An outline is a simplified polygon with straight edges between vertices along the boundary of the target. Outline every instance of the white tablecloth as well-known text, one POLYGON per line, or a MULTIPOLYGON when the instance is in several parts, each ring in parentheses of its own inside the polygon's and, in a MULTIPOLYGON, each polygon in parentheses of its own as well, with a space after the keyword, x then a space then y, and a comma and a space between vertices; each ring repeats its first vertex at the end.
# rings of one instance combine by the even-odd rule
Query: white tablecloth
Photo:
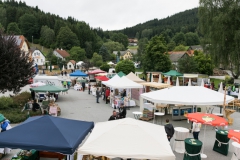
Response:
POLYGON ((74 90, 81 90, 82 87, 79 85, 74 85, 74 90))
POLYGON ((154 111, 152 110, 156 107, 150 103, 144 103, 144 106, 142 106, 150 111, 154 111))
POLYGON ((175 127, 174 130, 175 130, 174 137, 173 150, 174 150, 179 153, 184 153, 185 151, 185 145, 184 141, 187 137, 188 139, 189 133, 189 129, 181 127, 175 127))
POLYGON ((136 106, 136 104, 134 100, 129 100, 131 101, 124 101, 124 106, 136 106))
POLYGON ((240 158, 240 144, 236 142, 232 142, 232 144, 234 148, 234 152, 232 156, 231 160, 239 160, 240 158))

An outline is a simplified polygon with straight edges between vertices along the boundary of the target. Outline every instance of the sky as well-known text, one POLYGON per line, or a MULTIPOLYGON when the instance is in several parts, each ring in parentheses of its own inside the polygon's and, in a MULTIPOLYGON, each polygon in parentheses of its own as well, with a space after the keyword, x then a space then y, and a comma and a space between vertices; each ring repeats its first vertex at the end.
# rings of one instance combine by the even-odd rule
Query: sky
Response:
POLYGON ((80 21, 84 21, 89 24, 91 28, 96 28, 100 27, 104 30, 116 30, 123 29, 127 27, 131 27, 136 25, 156 18, 161 19, 192 8, 198 7, 199 3, 199 0, 21 0, 25 1, 28 6, 38 6, 39 9, 45 12, 49 12, 53 14, 59 15, 61 17, 66 18, 70 16, 80 21))

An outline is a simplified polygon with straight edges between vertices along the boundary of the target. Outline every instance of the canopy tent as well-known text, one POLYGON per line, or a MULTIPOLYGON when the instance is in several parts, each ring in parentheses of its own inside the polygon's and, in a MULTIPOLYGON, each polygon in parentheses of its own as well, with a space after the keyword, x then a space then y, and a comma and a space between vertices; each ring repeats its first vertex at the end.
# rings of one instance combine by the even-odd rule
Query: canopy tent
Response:
POLYGON ((113 65, 114 63, 111 61, 106 64, 110 65, 113 65))
POLYGON ((34 117, 29 118, 21 124, 11 129, 6 132, 2 132, 0 135, 0 148, 8 147, 11 148, 19 148, 27 150, 35 149, 41 151, 58 152, 64 154, 73 154, 79 145, 85 138, 90 131, 91 131, 94 126, 94 122, 87 122, 83 121, 66 119, 50 116, 38 116, 34 117))
POLYGON ((183 76, 183 74, 178 72, 179 71, 173 70, 168 71, 170 72, 162 73, 162 74, 166 76, 183 76))
POLYGON ((102 84, 107 85, 107 86, 115 81, 119 80, 121 78, 116 74, 114 77, 107 81, 103 81, 102 84))
POLYGON ((127 76, 121 71, 117 73, 119 77, 127 76))
POLYGON ((30 87, 34 87, 43 86, 47 84, 42 82, 41 82, 38 82, 31 84, 30 87))
POLYGON ((104 76, 97 76, 94 78, 100 81, 108 81, 110 79, 108 77, 104 76))
POLYGON ((95 69, 97 70, 94 70, 90 72, 87 73, 89 74, 94 74, 103 73, 107 73, 104 71, 99 69, 95 69))
POLYGON ((91 134, 83 145, 78 149, 78 153, 84 155, 105 156, 111 158, 119 157, 124 159, 128 158, 137 159, 154 159, 175 160, 175 156, 173 153, 167 138, 164 126, 161 126, 150 123, 137 120, 130 118, 125 118, 119 120, 103 122, 96 123, 96 124, 91 134), (113 143, 115 144, 113 148, 113 143))
POLYGON ((142 85, 151 87, 160 89, 165 88, 171 87, 172 86, 164 83, 148 82, 143 82, 145 83, 141 83, 142 85))
POLYGON ((67 88, 64 88, 60 86, 46 85, 45 86, 41 86, 34 88, 30 88, 31 91, 40 92, 48 92, 53 93, 64 92, 68 90, 67 88))
MULTIPOLYGON (((156 103, 172 104, 193 105, 222 105, 224 100, 224 94, 209 89, 204 87, 198 86, 175 86, 170 88, 166 88, 161 90, 141 94, 141 97, 156 103)), ((226 103, 228 103, 234 100, 234 97, 233 97, 226 95, 226 103)))
POLYGON ((78 66, 80 66, 85 63, 82 61, 80 61, 75 64, 78 66))
POLYGON ((141 79, 133 73, 131 71, 126 77, 131 80, 135 82, 137 82, 142 83, 140 82, 145 82, 145 81, 141 79))
POLYGON ((95 74, 95 76, 107 76, 109 74, 105 73, 97 73, 99 74, 95 74))
POLYGON ((77 70, 74 72, 69 74, 70 76, 77 77, 87 77, 88 75, 84 73, 79 70, 77 70))
POLYGON ((127 77, 123 76, 123 77, 116 81, 111 82, 113 83, 108 84, 109 87, 122 89, 131 88, 143 88, 143 85, 137 83, 132 81, 133 80, 128 79, 127 77))

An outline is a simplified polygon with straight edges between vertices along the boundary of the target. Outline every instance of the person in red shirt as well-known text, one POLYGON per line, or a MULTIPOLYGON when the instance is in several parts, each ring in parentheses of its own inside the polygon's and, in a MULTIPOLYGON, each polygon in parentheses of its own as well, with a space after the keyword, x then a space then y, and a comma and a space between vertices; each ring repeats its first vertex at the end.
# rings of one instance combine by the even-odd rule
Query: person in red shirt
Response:
POLYGON ((107 88, 105 93, 106 97, 105 95, 106 100, 106 104, 108 104, 109 100, 110 96, 109 98, 110 94, 110 90, 111 89, 107 88))

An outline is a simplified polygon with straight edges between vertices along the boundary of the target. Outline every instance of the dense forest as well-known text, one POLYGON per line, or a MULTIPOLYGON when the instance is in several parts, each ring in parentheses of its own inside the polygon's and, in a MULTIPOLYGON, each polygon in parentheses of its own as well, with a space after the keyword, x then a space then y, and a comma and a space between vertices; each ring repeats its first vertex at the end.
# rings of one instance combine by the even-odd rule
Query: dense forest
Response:
POLYGON ((112 55, 112 51, 116 51, 125 50, 128 45, 128 38, 137 38, 139 42, 138 52, 142 54, 145 46, 152 37, 162 34, 165 40, 169 50, 173 50, 176 46, 183 45, 183 46, 190 45, 195 45, 199 44, 199 35, 197 31, 198 19, 197 15, 198 11, 197 8, 179 13, 161 20, 155 19, 132 27, 117 31, 104 31, 100 28, 92 28, 85 22, 79 21, 72 17, 62 18, 58 15, 43 12, 38 6, 34 7, 27 6, 26 2, 20 1, 10 0, 0 1, 0 28, 3 28, 5 33, 18 35, 23 34, 29 41, 52 49, 61 48, 70 51, 77 53, 71 57, 78 61, 81 58, 92 59, 95 52, 102 56, 103 61, 114 60, 117 56, 112 55), (81 53, 85 54, 81 56, 77 55, 81 52, 81 53))

